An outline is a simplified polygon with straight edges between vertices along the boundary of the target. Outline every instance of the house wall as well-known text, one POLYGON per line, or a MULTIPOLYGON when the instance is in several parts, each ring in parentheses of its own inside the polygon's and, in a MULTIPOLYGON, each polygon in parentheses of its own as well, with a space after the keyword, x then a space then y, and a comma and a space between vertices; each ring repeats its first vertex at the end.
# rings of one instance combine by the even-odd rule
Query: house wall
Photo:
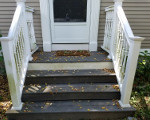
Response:
MULTIPOLYGON (((125 0, 125 3, 124 1, 123 6, 130 24, 133 30, 134 34, 138 36, 145 37, 146 39, 142 44, 142 48, 150 48, 150 0, 125 0)), ((0 0, 0 29, 2 32, 3 36, 7 36, 8 32, 13 16, 16 6, 15 0, 0 0)), ((34 18, 34 23, 35 31, 37 42, 40 47, 42 47, 42 41, 41 26, 39 0, 27 0, 27 5, 34 8, 35 9, 34 18)), ((104 35, 105 19, 105 15, 104 8, 108 6, 113 4, 114 3, 110 1, 112 0, 101 0, 101 5, 100 20, 99 29, 98 42, 99 46, 101 46, 103 42, 104 35)))

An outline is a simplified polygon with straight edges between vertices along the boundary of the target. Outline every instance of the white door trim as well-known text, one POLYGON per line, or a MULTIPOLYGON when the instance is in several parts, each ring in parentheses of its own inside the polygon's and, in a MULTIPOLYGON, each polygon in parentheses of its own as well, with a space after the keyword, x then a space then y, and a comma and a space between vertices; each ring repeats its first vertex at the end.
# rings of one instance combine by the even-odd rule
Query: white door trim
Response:
MULTIPOLYGON (((38 0, 40 1, 40 5, 41 19, 41 25, 43 41, 43 50, 46 52, 51 52, 52 50, 52 45, 51 32, 50 23, 51 25, 50 17, 50 13, 48 12, 50 12, 49 8, 50 10, 49 1, 51 0, 38 0)), ((98 39, 98 33, 99 23, 100 7, 101 0, 91 0, 91 16, 90 31, 90 35, 89 50, 92 51, 97 51, 98 39)))

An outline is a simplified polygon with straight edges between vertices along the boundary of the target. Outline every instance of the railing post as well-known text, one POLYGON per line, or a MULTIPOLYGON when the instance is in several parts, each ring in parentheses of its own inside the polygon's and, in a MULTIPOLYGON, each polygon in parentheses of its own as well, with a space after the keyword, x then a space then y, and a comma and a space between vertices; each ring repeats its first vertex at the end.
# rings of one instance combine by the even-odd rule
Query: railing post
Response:
POLYGON ((141 46, 141 42, 145 39, 144 38, 138 37, 133 37, 135 38, 130 38, 131 40, 131 46, 129 50, 128 61, 127 59, 127 64, 126 68, 124 82, 123 80, 122 87, 121 100, 119 102, 122 108, 123 107, 130 107, 129 101, 130 99, 133 85, 135 74, 137 66, 138 58, 141 46))
POLYGON ((13 105, 12 109, 16 110, 20 110, 22 108, 21 95, 20 87, 19 83, 20 83, 18 79, 17 78, 17 74, 15 62, 13 50, 13 41, 6 41, 4 40, 0 43, 2 43, 3 57, 4 55, 5 66, 8 80, 9 86, 11 97, 11 98, 13 105))
POLYGON ((125 0, 114 0, 114 18, 113 25, 111 38, 110 45, 110 50, 108 58, 112 59, 113 58, 112 54, 113 55, 112 53, 114 50, 115 39, 117 28, 117 8, 118 6, 122 6, 122 2, 125 0))

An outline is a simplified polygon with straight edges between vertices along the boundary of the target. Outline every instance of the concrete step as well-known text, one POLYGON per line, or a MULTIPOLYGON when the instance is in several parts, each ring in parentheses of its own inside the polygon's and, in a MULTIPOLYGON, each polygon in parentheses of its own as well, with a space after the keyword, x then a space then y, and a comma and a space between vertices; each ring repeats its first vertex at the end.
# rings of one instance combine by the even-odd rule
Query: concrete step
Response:
POLYGON ((120 88, 116 89, 117 84, 111 83, 95 83, 73 84, 55 84, 51 85, 46 83, 45 85, 33 84, 35 85, 26 85, 23 90, 22 100, 23 102, 32 101, 32 102, 39 101, 57 100, 79 100, 77 99, 85 100, 89 99, 94 100, 105 100, 120 99, 120 93, 119 89, 120 88))
POLYGON ((133 116, 134 112, 135 114, 135 109, 131 107, 132 108, 120 108, 117 101, 107 100, 74 100, 72 101, 54 101, 38 102, 24 103, 23 107, 21 111, 15 111, 11 110, 7 111, 8 120, 119 120, 128 116, 133 116))
POLYGON ((65 84, 72 83, 70 84, 85 83, 117 83, 116 76, 114 72, 113 74, 113 70, 109 70, 96 69, 92 70, 44 70, 46 71, 40 70, 36 70, 28 71, 25 83, 26 85, 33 84, 46 84, 44 83, 51 84, 65 84))

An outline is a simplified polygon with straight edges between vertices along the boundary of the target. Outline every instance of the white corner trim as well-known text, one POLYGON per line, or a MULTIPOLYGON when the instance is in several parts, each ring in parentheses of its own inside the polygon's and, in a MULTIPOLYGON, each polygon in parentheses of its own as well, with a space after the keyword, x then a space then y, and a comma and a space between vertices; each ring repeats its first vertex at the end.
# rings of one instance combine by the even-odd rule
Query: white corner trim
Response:
POLYGON ((97 51, 98 45, 98 36, 99 22, 100 18, 99 20, 100 12, 101 0, 91 0, 91 18, 90 33, 90 37, 89 50, 92 51, 97 51))
POLYGON ((89 45, 89 51, 97 51, 98 47, 98 43, 96 42, 90 42, 89 45))
POLYGON ((39 0, 40 4, 41 19, 41 24, 42 32, 43 44, 43 48, 45 52, 51 52, 51 43, 52 45, 51 40, 52 42, 51 37, 50 20, 50 16, 49 11, 50 13, 49 8, 50 10, 49 4, 49 0, 39 0), (49 44, 49 48, 48 46, 49 44))
POLYGON ((52 44, 48 42, 44 42, 43 40, 43 51, 47 52, 51 52, 52 50, 52 44))

